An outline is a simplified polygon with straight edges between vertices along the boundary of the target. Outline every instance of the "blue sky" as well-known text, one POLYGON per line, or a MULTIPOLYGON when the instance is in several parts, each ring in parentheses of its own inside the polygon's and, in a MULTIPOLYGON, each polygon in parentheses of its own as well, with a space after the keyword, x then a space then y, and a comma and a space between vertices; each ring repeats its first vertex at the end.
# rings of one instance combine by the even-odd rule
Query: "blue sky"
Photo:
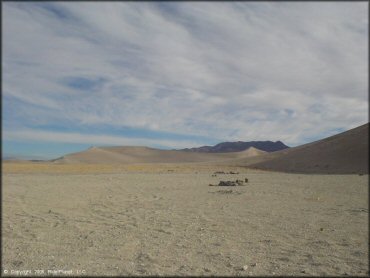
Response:
POLYGON ((223 141, 280 140, 292 147, 325 137, 368 122, 368 63, 368 4, 364 2, 171 2, 4 2, 3 7, 3 61, 2 92, 3 156, 11 155, 46 158, 54 158, 67 153, 85 149, 92 145, 140 145, 168 149, 212 145, 223 141))

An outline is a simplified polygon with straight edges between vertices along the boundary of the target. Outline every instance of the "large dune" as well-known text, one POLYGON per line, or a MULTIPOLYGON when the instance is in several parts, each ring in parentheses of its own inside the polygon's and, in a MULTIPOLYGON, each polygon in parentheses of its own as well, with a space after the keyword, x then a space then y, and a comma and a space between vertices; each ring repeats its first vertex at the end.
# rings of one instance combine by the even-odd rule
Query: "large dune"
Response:
POLYGON ((175 163, 198 162, 208 162, 227 161, 231 159, 235 159, 246 158, 260 155, 265 153, 265 152, 252 147, 244 151, 229 153, 201 153, 171 150, 162 150, 145 147, 128 146, 124 147, 93 147, 81 152, 69 154, 55 160, 54 163, 89 163, 110 164, 149 163, 175 163))
POLYGON ((242 159, 234 162, 234 164, 244 165, 254 168, 268 170, 288 172, 311 173, 345 174, 358 173, 369 173, 369 168, 368 142, 369 138, 369 123, 339 134, 317 141, 311 143, 288 149, 250 159, 242 159))

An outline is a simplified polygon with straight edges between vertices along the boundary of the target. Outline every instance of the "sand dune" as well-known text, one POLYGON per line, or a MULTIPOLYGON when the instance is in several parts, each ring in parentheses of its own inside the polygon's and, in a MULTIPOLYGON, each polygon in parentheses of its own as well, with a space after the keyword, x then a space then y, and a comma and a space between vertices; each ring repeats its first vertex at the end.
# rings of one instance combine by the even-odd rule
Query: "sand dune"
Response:
POLYGON ((368 147, 369 133, 369 123, 350 130, 315 142, 265 155, 252 159, 235 161, 234 164, 238 164, 260 169, 288 172, 313 173, 345 174, 356 173, 368 173, 369 163, 368 147))
POLYGON ((239 152, 234 153, 235 157, 241 157, 239 158, 246 157, 252 157, 259 156, 265 154, 269 153, 268 152, 260 150, 256 148, 252 147, 251 147, 247 149, 247 150, 239 152))
POLYGON ((244 151, 229 153, 201 153, 172 150, 161 150, 147 147, 127 146, 125 147, 92 147, 85 151, 66 155, 61 158, 54 161, 54 163, 97 163, 102 164, 107 163, 114 164, 118 163, 121 164, 144 163, 175 163, 198 162, 207 162, 252 157, 267 153, 252 147, 244 151))

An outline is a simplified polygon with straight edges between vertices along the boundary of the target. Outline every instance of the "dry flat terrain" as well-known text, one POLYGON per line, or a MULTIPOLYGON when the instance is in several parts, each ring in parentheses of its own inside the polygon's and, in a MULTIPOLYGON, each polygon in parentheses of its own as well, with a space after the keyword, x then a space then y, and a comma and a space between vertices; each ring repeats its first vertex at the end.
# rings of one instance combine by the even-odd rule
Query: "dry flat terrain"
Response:
POLYGON ((29 163, 3 163, 2 204, 2 273, 18 270, 72 270, 74 275, 81 271, 88 275, 280 275, 368 275, 368 175, 310 175, 267 172, 242 168, 202 164, 130 164, 124 165, 29 163), (245 186, 229 187, 207 186, 223 180, 232 180, 249 178, 245 186), (234 171, 240 174, 222 174, 211 176, 216 171, 234 171))

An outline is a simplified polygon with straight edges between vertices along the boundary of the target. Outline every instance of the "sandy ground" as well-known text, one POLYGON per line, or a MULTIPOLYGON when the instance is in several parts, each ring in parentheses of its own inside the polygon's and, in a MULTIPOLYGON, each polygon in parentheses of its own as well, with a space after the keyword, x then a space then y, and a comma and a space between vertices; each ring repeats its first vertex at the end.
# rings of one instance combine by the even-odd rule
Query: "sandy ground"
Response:
POLYGON ((245 169, 201 165, 128 165, 124 166, 90 165, 73 165, 34 166, 18 164, 8 165, 4 164, 2 182, 2 252, 3 257, 2 272, 29 270, 35 275, 35 270, 72 270, 74 275, 82 274, 91 275, 269 275, 368 275, 368 175, 311 175, 276 173, 245 169), (221 180, 233 180, 249 178, 247 185, 236 187, 209 187, 208 183, 217 183, 221 180), (240 171, 238 175, 219 175, 212 177, 213 171, 240 171))

